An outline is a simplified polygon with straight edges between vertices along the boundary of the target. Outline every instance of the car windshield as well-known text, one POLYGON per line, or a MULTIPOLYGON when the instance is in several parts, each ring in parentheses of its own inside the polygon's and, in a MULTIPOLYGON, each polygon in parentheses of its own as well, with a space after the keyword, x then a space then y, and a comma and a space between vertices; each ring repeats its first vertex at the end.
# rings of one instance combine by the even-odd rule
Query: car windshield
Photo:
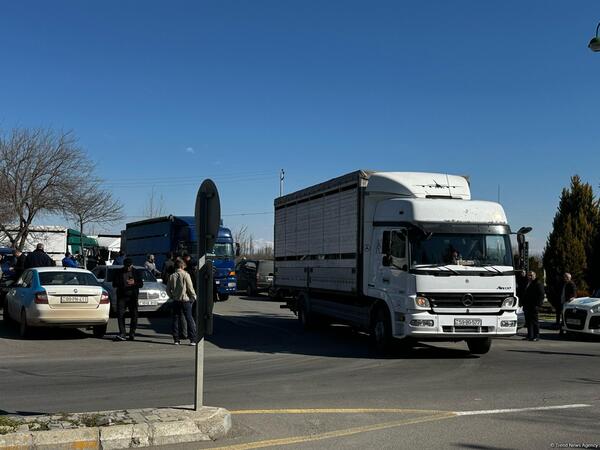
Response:
POLYGON ((58 285, 76 285, 95 286, 99 286, 99 283, 95 276, 90 273, 80 272, 59 271, 55 272, 38 272, 41 286, 58 285))
POLYGON ((412 266, 425 265, 448 265, 481 266, 495 265, 506 266, 512 266, 512 254, 509 235, 469 234, 435 233, 424 239, 414 240, 411 244, 411 258, 412 266))
MULTIPOLYGON (((141 273, 142 277, 143 282, 155 282, 157 281, 155 277, 150 271, 146 269, 137 268, 134 270, 136 270, 141 273)), ((106 281, 111 282, 113 281, 115 275, 119 270, 119 268, 113 268, 107 270, 107 274, 106 281)))

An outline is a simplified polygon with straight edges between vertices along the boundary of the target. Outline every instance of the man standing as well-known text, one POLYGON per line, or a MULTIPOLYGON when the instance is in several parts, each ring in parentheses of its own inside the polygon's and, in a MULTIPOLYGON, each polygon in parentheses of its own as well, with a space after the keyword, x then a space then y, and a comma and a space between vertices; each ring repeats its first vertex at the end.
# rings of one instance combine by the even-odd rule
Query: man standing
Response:
POLYGON ((114 258, 112 265, 123 265, 124 263, 125 255, 123 251, 119 251, 118 256, 114 258))
POLYGON ((155 258, 153 254, 149 254, 146 261, 144 265, 146 269, 148 269, 152 274, 156 276, 160 276, 160 273, 156 268, 155 258))
POLYGON ((50 267, 56 265, 54 261, 46 254, 44 250, 44 246, 42 243, 38 243, 35 250, 27 255, 25 259, 25 263, 24 268, 26 269, 30 268, 43 267, 50 267))
POLYGON ((572 277, 570 273, 564 273, 563 278, 563 282, 561 290, 560 301, 556 308, 556 324, 562 335, 562 326, 561 328, 562 320, 562 312, 564 304, 568 303, 576 297, 577 288, 575 284, 572 280, 572 277))
POLYGON ((175 264, 176 260, 174 252, 169 252, 165 261, 162 272, 161 277, 164 284, 167 284, 171 274, 175 272, 176 268, 175 264))
POLYGON ((184 315, 191 346, 196 346, 196 325, 192 315, 192 304, 195 300, 196 296, 190 275, 184 269, 185 263, 181 260, 177 260, 176 264, 177 268, 176 272, 170 276, 167 285, 167 292, 169 296, 173 301, 172 324, 172 333, 175 345, 180 344, 180 332, 179 328, 180 322, 180 315, 184 315))
POLYGON ((16 248, 13 252, 13 260, 12 264, 13 264, 12 270, 14 274, 13 275, 13 279, 18 280, 25 269, 25 265, 26 255, 16 248))
POLYGON ((115 337, 115 341, 122 341, 126 340, 125 311, 128 308, 131 315, 129 335, 128 340, 134 340, 138 316, 138 302, 139 290, 143 285, 142 275, 133 267, 131 258, 125 258, 123 268, 116 270, 113 280, 113 286, 116 290, 117 300, 117 314, 118 318, 119 334, 115 337))
POLYGON ((522 304, 524 312, 527 331, 527 340, 532 341, 539 341, 539 328, 538 309, 543 303, 545 295, 543 286, 536 278, 536 274, 534 271, 530 271, 527 275, 527 284, 524 290, 523 300, 522 304))

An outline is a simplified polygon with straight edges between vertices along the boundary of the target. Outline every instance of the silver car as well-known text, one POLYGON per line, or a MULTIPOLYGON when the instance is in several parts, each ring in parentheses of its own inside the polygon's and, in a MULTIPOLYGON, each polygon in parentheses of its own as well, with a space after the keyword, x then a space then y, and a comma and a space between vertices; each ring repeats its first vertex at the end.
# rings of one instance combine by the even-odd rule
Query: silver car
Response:
MULTIPOLYGON (((153 275, 148 269, 138 266, 133 267, 142 274, 143 286, 139 291, 138 304, 138 311, 145 312, 162 311, 168 308, 167 302, 170 301, 166 291, 166 286, 153 275)), ((112 285, 115 274, 124 266, 118 265, 113 265, 109 266, 98 266, 92 271, 105 289, 109 294, 112 314, 116 314, 116 294, 112 285)))

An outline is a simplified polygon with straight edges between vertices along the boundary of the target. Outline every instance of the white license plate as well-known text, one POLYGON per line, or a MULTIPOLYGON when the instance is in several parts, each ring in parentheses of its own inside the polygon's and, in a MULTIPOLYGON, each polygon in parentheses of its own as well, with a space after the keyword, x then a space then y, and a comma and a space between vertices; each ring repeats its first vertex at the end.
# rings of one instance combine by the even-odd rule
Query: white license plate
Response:
POLYGON ((79 296, 62 296, 61 299, 61 303, 88 303, 88 301, 87 297, 79 296))
POLYGON ((577 319, 573 319, 570 318, 566 319, 566 323, 570 325, 581 325, 581 321, 577 319))
POLYGON ((157 302, 153 300, 138 300, 138 305, 141 306, 156 306, 157 304, 157 302))
POLYGON ((229 284, 228 282, 228 287, 236 287, 236 283, 232 282, 230 282, 229 284))
POLYGON ((481 326, 482 324, 482 319, 461 318, 458 318, 454 320, 454 325, 457 326, 481 326))
POLYGON ((218 285, 220 284, 220 280, 215 280, 215 284, 218 285))

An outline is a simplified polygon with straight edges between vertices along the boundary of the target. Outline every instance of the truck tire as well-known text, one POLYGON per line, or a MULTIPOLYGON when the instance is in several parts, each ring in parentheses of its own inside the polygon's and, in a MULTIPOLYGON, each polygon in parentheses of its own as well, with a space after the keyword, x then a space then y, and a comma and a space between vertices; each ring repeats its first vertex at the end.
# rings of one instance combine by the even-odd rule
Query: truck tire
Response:
POLYGON ((229 296, 229 294, 218 294, 218 300, 224 302, 228 300, 229 296))
POLYGON ((7 301, 4 302, 3 313, 3 320, 5 325, 10 325, 12 322, 12 320, 9 314, 8 310, 8 306, 7 301))
POLYGON ((370 335, 372 347, 376 354, 381 355, 386 355, 390 353, 392 341, 390 317, 387 308, 383 306, 378 306, 374 313, 371 322, 370 335))
POLYGON ((490 338, 473 338, 471 339, 467 339, 467 343, 469 350, 472 354, 484 354, 488 353, 491 347, 491 343, 492 343, 490 338))
POLYGON ((313 329, 315 325, 314 320, 310 311, 310 305, 308 297, 306 294, 299 294, 297 301, 297 314, 298 320, 301 326, 304 330, 308 330, 313 329))

